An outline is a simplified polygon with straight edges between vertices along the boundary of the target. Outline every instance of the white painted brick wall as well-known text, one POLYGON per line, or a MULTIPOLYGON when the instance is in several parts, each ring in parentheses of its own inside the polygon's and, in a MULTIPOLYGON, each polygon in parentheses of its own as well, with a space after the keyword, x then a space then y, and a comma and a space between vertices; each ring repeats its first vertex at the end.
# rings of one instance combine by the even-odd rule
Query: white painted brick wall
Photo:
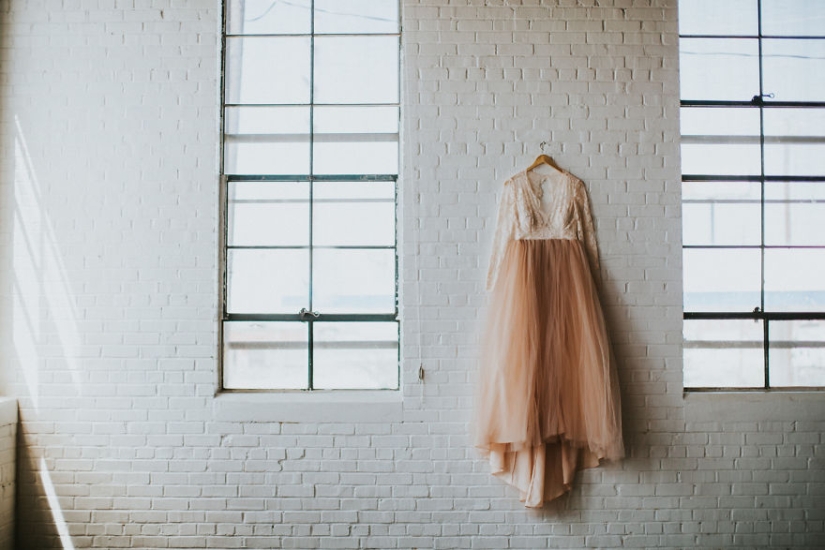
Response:
POLYGON ((83 548, 404 548, 825 547, 825 406, 821 395, 682 395, 677 43, 676 0, 403 0, 404 150, 400 243, 403 328, 403 399, 358 407, 350 403, 241 404, 215 395, 217 342, 219 1, 209 0, 0 0, 0 344, 4 393, 21 401, 17 548, 83 548), (619 366, 629 458, 620 464, 582 473, 570 497, 539 512, 524 510, 513 492, 489 475, 467 440, 479 320, 485 303, 483 283, 501 181, 532 160, 544 140, 559 163, 586 180, 598 226, 605 304, 619 366), (424 384, 416 382, 420 356, 427 373, 424 384))

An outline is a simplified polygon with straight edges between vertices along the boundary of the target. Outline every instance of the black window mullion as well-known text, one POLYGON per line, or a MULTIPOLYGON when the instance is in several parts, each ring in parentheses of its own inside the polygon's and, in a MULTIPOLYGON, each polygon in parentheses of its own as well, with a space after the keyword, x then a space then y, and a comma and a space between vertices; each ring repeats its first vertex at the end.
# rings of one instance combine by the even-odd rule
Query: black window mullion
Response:
MULTIPOLYGON (((765 136, 763 100, 765 96, 764 83, 762 20, 762 0, 757 1, 758 57, 759 93, 758 97, 760 133, 759 137, 760 145, 760 265, 761 272, 760 277, 760 310, 765 312, 765 198, 766 191, 765 172, 765 136)), ((768 328, 769 322, 766 318, 763 322, 763 350, 764 372, 764 386, 767 390, 770 386, 768 342, 769 332, 768 328)))
MULTIPOLYGON (((309 117, 309 208, 309 279, 308 283, 309 289, 309 311, 313 312, 314 255, 313 243, 314 209, 314 136, 314 97, 315 63, 315 0, 310 1, 310 79, 309 86, 310 94, 309 117)), ((314 387, 314 325, 311 319, 308 323, 308 390, 312 391, 314 387)))

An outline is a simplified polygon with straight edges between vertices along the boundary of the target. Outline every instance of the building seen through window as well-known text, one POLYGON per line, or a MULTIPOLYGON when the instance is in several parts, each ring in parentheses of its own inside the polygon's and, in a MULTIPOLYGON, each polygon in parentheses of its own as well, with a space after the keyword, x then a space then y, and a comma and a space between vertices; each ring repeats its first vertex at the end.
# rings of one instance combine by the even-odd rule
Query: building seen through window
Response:
POLYGON ((684 301, 684 386, 688 388, 797 388, 825 386, 825 2, 813 0, 679 0, 684 301))
POLYGON ((222 388, 229 390, 398 389, 399 331, 397 315, 396 193, 399 157, 399 17, 397 0, 227 0, 225 19, 223 148, 224 200, 224 260, 222 388))

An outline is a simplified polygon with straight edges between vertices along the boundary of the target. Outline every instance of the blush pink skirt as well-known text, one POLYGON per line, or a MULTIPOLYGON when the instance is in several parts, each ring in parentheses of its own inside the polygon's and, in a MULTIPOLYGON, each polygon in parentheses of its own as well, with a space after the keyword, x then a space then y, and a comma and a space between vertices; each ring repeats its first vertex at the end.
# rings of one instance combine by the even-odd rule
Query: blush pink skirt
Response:
POLYGON ((546 240, 514 240, 509 243, 492 294, 483 342, 475 407, 475 444, 491 464, 492 473, 518 489, 526 507, 538 507, 570 490, 578 469, 598 466, 602 459, 617 459, 623 456, 619 391, 602 310, 584 249, 579 240, 550 239, 546 240))

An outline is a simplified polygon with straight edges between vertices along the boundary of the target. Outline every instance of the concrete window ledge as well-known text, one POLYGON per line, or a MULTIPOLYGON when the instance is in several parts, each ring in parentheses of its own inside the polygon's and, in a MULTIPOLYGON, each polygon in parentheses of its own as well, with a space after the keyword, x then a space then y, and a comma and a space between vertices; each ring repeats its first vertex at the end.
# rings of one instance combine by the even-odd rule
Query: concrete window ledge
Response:
POLYGON ((768 421, 821 421, 825 416, 825 391, 785 392, 776 390, 763 392, 733 392, 687 393, 684 399, 686 420, 694 422, 735 422, 768 421))
POLYGON ((224 421, 297 422, 332 423, 336 422, 383 423, 400 421, 402 417, 402 396, 400 391, 312 391, 314 392, 254 393, 229 392, 218 394, 214 401, 215 418, 224 421))

